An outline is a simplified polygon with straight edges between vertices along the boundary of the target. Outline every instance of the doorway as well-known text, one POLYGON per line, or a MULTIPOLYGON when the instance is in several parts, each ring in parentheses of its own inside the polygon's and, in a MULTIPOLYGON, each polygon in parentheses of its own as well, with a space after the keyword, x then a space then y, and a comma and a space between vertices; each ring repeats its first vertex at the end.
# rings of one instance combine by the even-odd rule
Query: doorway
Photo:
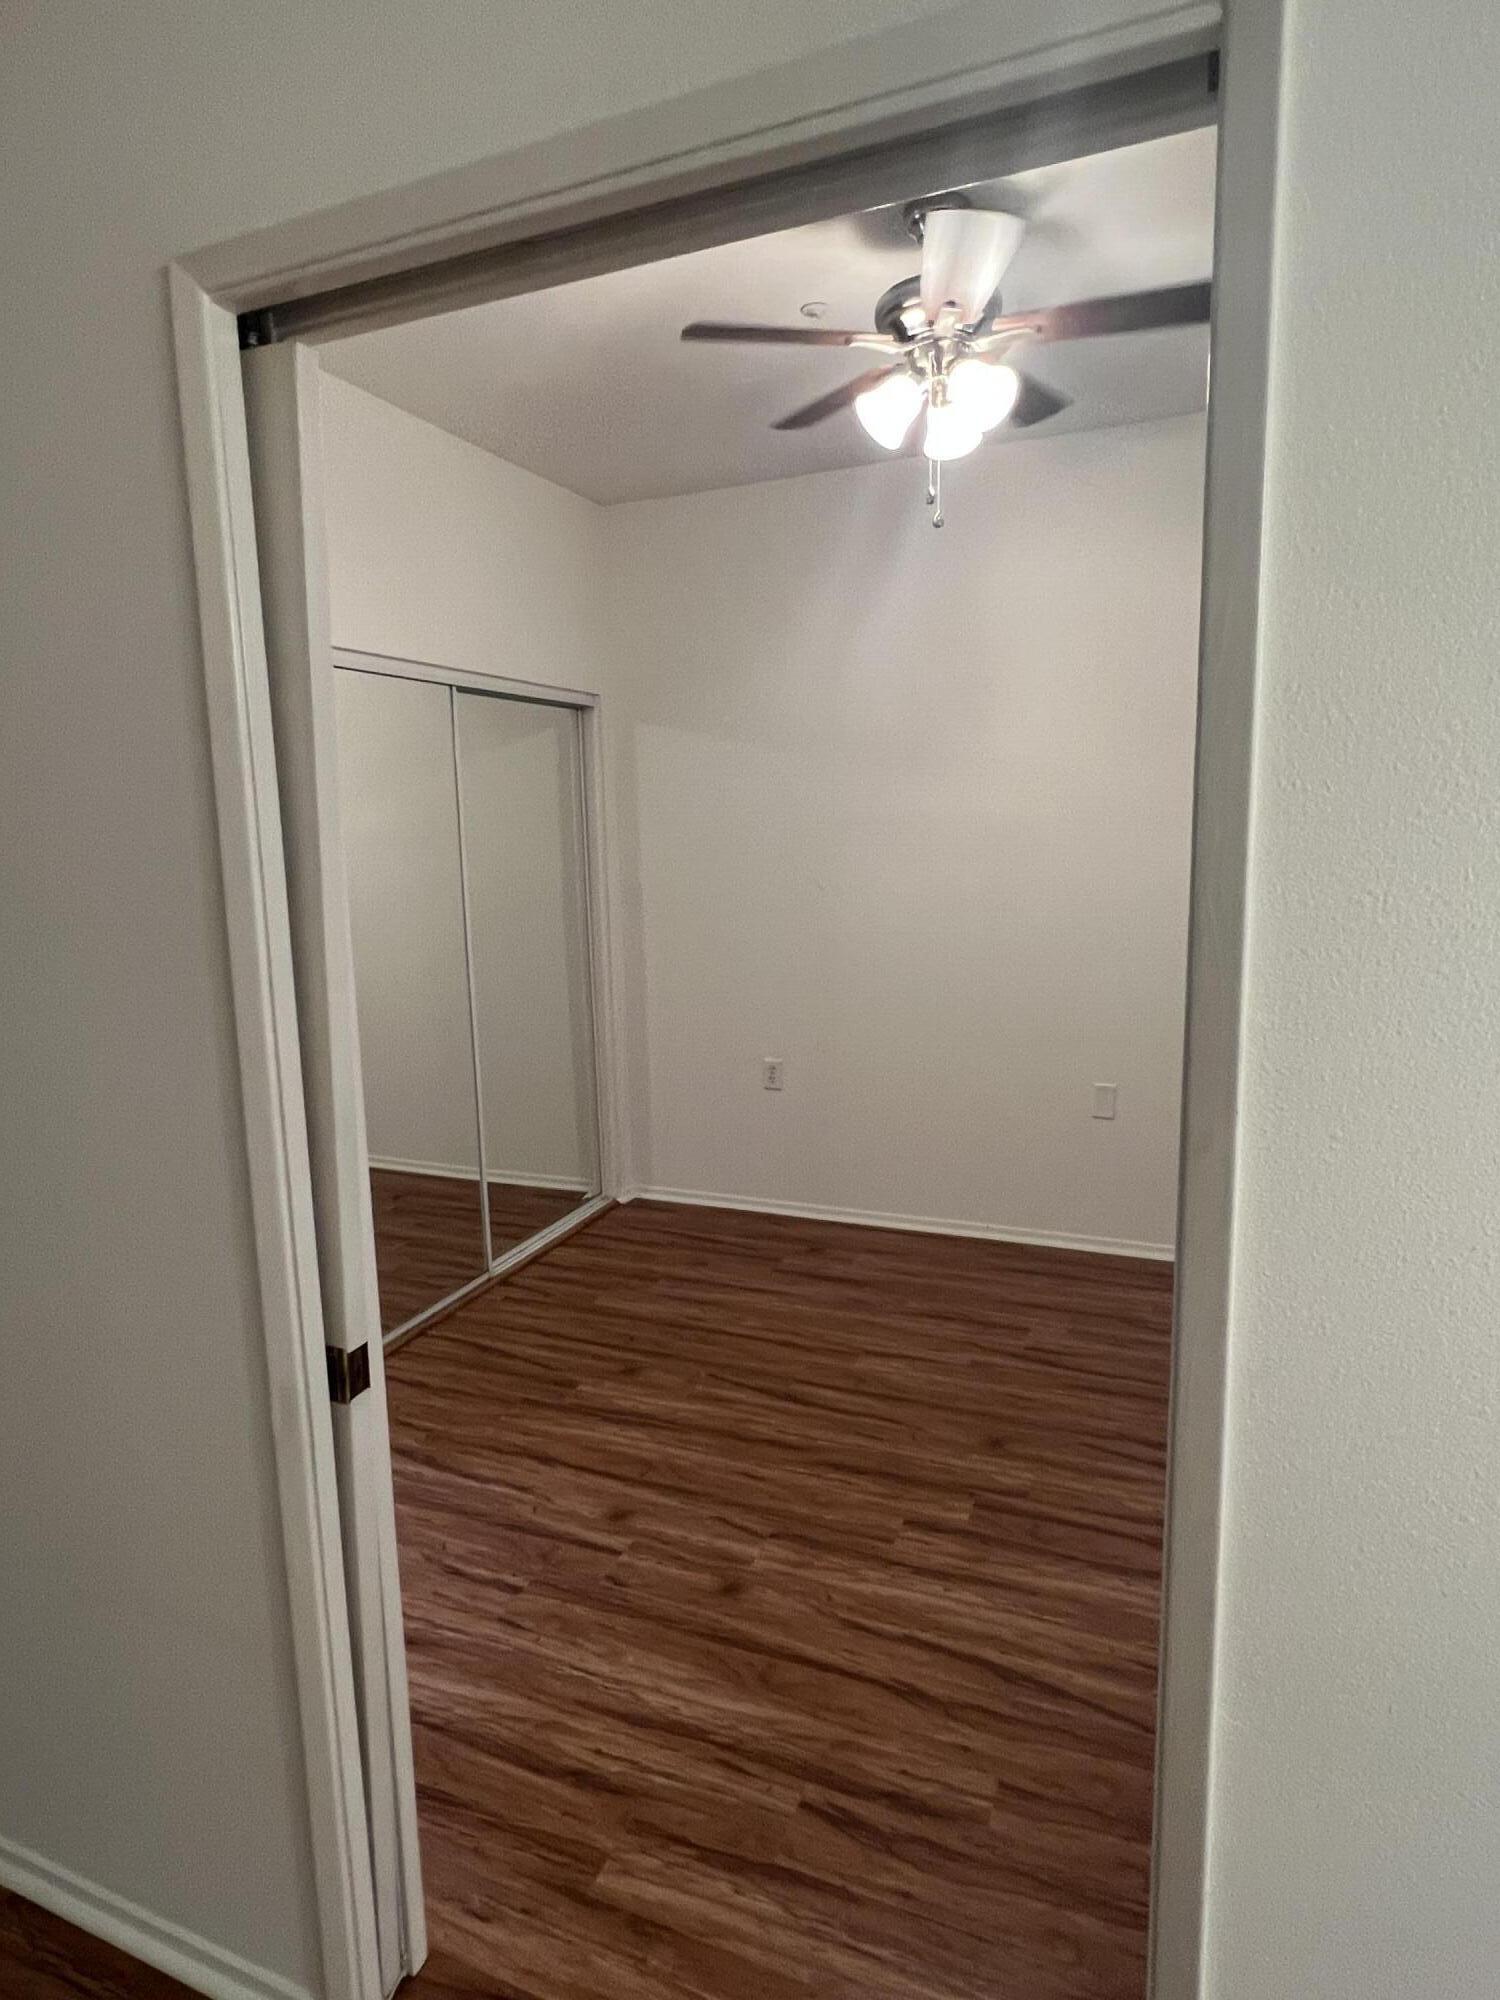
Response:
POLYGON ((1115 286, 1101 336, 1012 346, 1027 407, 942 468, 941 526, 925 451, 890 450, 846 401, 867 356, 828 351, 928 259, 901 202, 323 345, 317 386, 344 831, 378 1253, 386 1189, 421 1200, 440 1252, 466 1230, 469 1261, 387 1371, 427 1917, 435 1959, 551 2000, 545 1959, 588 1953, 608 1991, 717 1951, 727 1989, 801 1963, 822 1986, 895 1982, 942 1999, 967 1993, 981 1949, 1036 1992, 1089 2000, 1143 1991, 1196 668, 1214 133, 1201 127, 947 192, 950 233, 1010 227, 1004 296, 1018 312, 1115 286), (605 773, 627 894, 614 913, 632 1139, 623 1205, 492 1289, 472 1290, 478 1187, 512 1154, 487 1127, 492 1081, 518 1042, 533 1076, 568 983, 512 991, 491 1036, 485 991, 536 925, 481 888, 484 868, 538 844, 515 825, 511 767, 475 758, 468 717, 487 668, 519 690, 529 669, 584 681, 613 725, 605 773), (413 1059, 410 1028, 371 1042, 379 980, 409 999, 413 960, 439 975, 460 1088, 413 1059), (392 1074, 448 1136, 398 1142, 384 1094, 392 1074), (465 662, 469 685, 389 678, 403 649, 465 662), (393 914, 412 904, 429 926, 413 952, 393 914), (381 671, 349 676, 351 642, 381 671))
MULTIPOLYGON (((1256 342, 1253 340, 1250 341, 1244 350, 1244 364, 1254 372, 1254 358, 1256 358, 1256 342)), ((1200 995, 1200 1000, 1198 1000, 1198 1006, 1200 1006, 1200 1016, 1198 1016, 1198 1028, 1202 1029, 1203 1024, 1202 1023, 1202 1004, 1204 1004, 1204 996, 1200 995)), ((1186 1831, 1186 1837, 1189 1843, 1192 1838, 1192 1831, 1189 1825, 1186 1831)), ((358 1890, 358 1878, 355 1876, 350 1876, 350 1880, 354 1880, 354 1886, 356 1886, 356 1890, 358 1890)), ((1204 1285, 1204 1279, 1201 1275, 1198 1281, 1199 1286, 1201 1291, 1204 1285)), ((190 334, 184 334, 184 338, 190 347, 190 334)), ((1190 1043, 1194 1038, 1194 1034, 1192 1034, 1192 1022, 1190 1022, 1190 1043)), ((1202 1169, 1202 1161, 1201 1159, 1195 1172, 1200 1172, 1202 1169)), ((1218 973, 1215 977, 1210 984, 1218 984, 1218 973)), ((1208 1290, 1212 1290, 1212 1280, 1208 1280, 1208 1290)), ((1232 1010, 1230 1010, 1230 1016, 1224 1016, 1224 1018, 1228 1018, 1228 1020, 1232 1020, 1232 1010)), ((1210 569, 1210 579, 1214 574, 1214 570, 1210 569)), ((1188 1807, 1188 1818, 1193 1815, 1188 1807)), ((230 647, 230 654, 234 653, 234 648, 230 647)), ((1178 1658, 1182 1657, 1182 1652, 1178 1651, 1178 1658)), ((358 1893, 354 1901, 358 1905, 358 1893)), ((1192 1730, 1188 1730, 1188 1736, 1192 1735, 1192 1730)), ((192 395, 192 386, 190 386, 190 392, 187 393, 192 395)), ((1222 378, 1222 368, 1220 368, 1220 378, 1222 378)), ((252 724, 254 724, 254 714, 252 714, 252 724)), ((1210 1390, 1210 1400, 1212 1400, 1212 1390, 1210 1390)), ((1210 598, 1212 598, 1212 590, 1210 590, 1210 598)), ((1188 1746, 1188 1754, 1190 1754, 1190 1746, 1188 1746)), ((1246 380, 1248 380, 1248 376, 1246 376, 1246 380)), ((210 512, 212 512, 212 508, 210 508, 210 512)), ((1212 508, 1210 508, 1210 512, 1212 512, 1212 508)), ((1220 578, 1220 582, 1222 582, 1222 578, 1220 578)), ((1202 1036, 1200 1036, 1200 1040, 1202 1040, 1202 1036)), ((1212 1036, 1210 1036, 1210 1040, 1212 1040, 1212 1036)), ((1202 1266, 1200 1266, 1200 1270, 1202 1270, 1202 1266)), ((1202 1410, 1200 1410, 1200 1414, 1202 1414, 1202 1410)), ((1186 1738, 1184 1738, 1184 1742, 1186 1742, 1186 1738)))

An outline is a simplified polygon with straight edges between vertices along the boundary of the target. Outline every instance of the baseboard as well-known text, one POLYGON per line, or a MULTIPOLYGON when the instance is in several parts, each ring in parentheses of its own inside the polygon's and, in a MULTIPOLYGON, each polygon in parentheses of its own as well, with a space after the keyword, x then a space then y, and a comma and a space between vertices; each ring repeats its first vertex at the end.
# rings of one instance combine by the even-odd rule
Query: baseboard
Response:
MULTIPOLYGON (((419 1160, 370 1156, 369 1165, 373 1169, 440 1178, 478 1181, 478 1170, 472 1166, 458 1166, 419 1160)), ((489 1169, 486 1177, 489 1185, 504 1185, 577 1193, 582 1200, 586 1193, 575 1176, 543 1175, 489 1169)))
POLYGON ((692 1206, 714 1207, 800 1219, 832 1221, 860 1226, 951 1236, 1159 1261, 1172 1261, 1175 1253, 1172 1245, 1024 1229, 1001 1225, 852 1209, 823 1204, 793 1203, 667 1187, 641 1187, 619 1197, 623 1201, 640 1198, 692 1206))
POLYGON ((0 1885, 213 2000, 314 2000, 311 1990, 249 1963, 231 1953, 0 1836, 0 1885))

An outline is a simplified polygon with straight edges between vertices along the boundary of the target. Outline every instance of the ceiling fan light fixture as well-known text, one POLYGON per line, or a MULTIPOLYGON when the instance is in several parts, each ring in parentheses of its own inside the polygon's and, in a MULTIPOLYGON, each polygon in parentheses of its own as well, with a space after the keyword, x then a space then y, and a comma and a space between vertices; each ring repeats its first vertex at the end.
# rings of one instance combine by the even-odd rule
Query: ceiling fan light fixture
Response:
POLYGON ((923 387, 911 375, 902 370, 890 375, 855 399, 854 409, 862 427, 875 442, 890 451, 898 450, 906 438, 925 399, 923 387))
POLYGON ((931 322, 947 307, 956 311, 961 324, 971 325, 980 320, 1022 240, 1026 228, 1023 219, 1007 213, 946 205, 941 197, 923 212, 920 299, 931 322))
POLYGON ((968 455, 980 445, 983 435, 980 425, 971 412, 955 403, 937 399, 935 395, 929 403, 922 448, 928 460, 943 462, 968 455))
POLYGON ((1015 370, 1004 364, 985 361, 975 355, 958 359, 948 373, 947 386, 952 404, 973 419, 983 433, 994 429, 1010 415, 1019 394, 1020 380, 1015 370))

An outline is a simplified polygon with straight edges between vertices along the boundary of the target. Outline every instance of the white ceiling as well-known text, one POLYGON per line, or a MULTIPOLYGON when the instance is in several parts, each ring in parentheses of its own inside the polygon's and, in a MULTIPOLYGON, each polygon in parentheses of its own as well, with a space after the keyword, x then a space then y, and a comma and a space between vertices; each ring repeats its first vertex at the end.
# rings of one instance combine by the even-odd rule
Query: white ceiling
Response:
MULTIPOLYGON (((723 246, 327 345, 319 353, 329 371, 461 437, 599 503, 698 491, 871 462, 884 457, 848 411, 800 434, 772 431, 774 420, 870 365, 859 352, 682 344, 679 328, 693 318, 798 324, 802 303, 821 299, 827 325, 868 328, 877 296, 917 268, 918 254, 896 209, 884 208, 723 246)), ((1029 229, 1001 288, 1007 310, 1205 279, 1211 272, 1216 134, 1209 128, 1036 170, 972 191, 980 202, 1026 213, 1029 229)), ((1202 409, 1206 396, 1207 329, 1189 328, 1035 348, 1024 363, 1031 374, 1075 399, 1070 409, 1028 433, 998 434, 996 444, 1202 409)))

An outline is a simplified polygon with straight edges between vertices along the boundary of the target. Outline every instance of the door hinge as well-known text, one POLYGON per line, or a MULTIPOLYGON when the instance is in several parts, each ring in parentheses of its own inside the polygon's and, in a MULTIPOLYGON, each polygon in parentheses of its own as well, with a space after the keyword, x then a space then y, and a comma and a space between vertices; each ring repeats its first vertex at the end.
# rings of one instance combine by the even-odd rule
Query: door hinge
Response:
POLYGON ((352 1350, 347 1350, 330 1346, 325 1348, 330 1396, 333 1403, 343 1406, 350 1404, 371 1385, 370 1356, 368 1342, 352 1350))

